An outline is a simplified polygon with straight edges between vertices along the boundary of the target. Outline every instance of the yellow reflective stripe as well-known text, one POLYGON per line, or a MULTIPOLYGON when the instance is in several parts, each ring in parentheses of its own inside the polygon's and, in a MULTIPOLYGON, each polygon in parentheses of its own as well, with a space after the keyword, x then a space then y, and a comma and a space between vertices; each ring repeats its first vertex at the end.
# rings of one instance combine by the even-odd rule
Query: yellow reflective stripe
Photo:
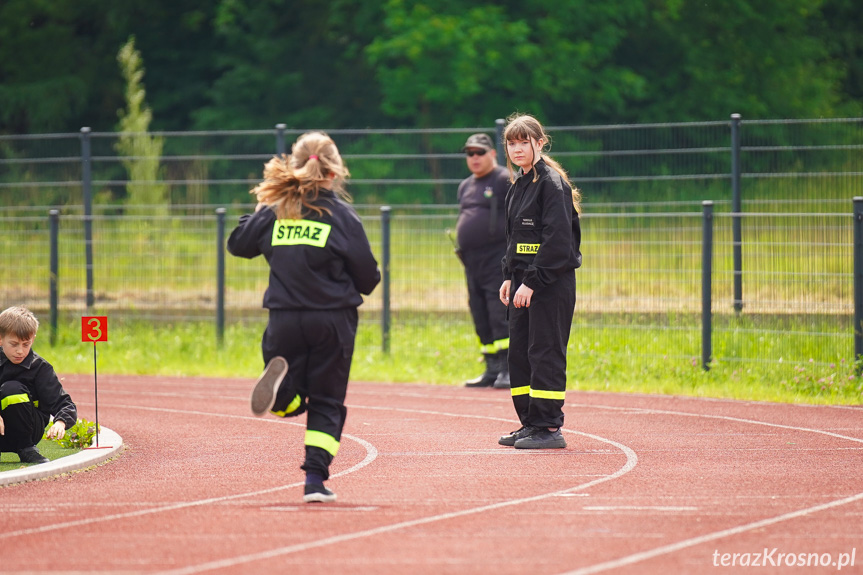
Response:
POLYGON ((30 402, 30 397, 26 394, 17 394, 13 395, 10 395, 0 400, 0 410, 5 409, 10 405, 26 403, 30 402))
POLYGON ((480 346, 480 350, 482 354, 493 354, 496 352, 496 348, 494 343, 490 343, 492 344, 484 344, 480 346))
POLYGON ((521 386, 523 387, 511 388, 511 395, 514 396, 525 395, 529 394, 530 390, 529 386, 521 386))
POLYGON ((319 431, 307 430, 305 436, 305 445, 318 447, 327 451, 333 456, 337 455, 340 443, 333 436, 319 431))
POLYGON ((332 228, 329 224, 307 220, 283 219, 285 220, 277 220, 274 224, 271 244, 274 246, 283 245, 309 245, 317 247, 324 247, 332 228))
POLYGON ((278 416, 284 417, 293 412, 297 410, 301 403, 301 398, 298 394, 295 397, 287 407, 284 411, 280 411, 272 410, 272 413, 278 416))
POLYGON ((506 339, 496 340, 493 344, 497 351, 508 350, 509 346, 509 338, 504 338, 506 339))
POLYGON ((541 244, 525 244, 517 243, 516 248, 516 254, 534 254, 538 253, 538 250, 541 244))
POLYGON ((530 389, 530 397, 535 398, 557 400, 565 400, 565 391, 552 391, 544 390, 530 389))

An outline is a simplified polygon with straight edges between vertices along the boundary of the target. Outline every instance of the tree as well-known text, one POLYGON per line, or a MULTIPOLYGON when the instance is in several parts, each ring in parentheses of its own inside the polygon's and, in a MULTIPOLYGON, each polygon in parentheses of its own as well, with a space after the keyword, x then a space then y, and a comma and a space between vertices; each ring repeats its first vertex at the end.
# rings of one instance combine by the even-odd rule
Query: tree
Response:
POLYGON ((116 146, 119 153, 123 155, 122 162, 128 172, 130 182, 127 187, 127 205, 167 206, 168 190, 164 184, 158 183, 160 172, 160 161, 163 145, 163 138, 148 135, 149 127, 153 114, 145 102, 146 92, 141 82, 144 74, 143 63, 140 54, 135 48, 135 39, 133 35, 120 50, 117 57, 126 85, 126 110, 120 110, 118 129, 120 136, 116 146))
POLYGON ((652 0, 646 18, 633 28, 617 51, 614 59, 645 79, 645 91, 617 120, 627 122, 690 121, 727 118, 733 112, 742 113, 745 118, 776 118, 829 117, 844 113, 838 88, 843 75, 841 63, 830 59, 827 40, 830 34, 823 26, 820 0, 725 0, 706 3, 680 0, 652 0))
POLYGON ((111 9, 98 0, 77 0, 73 2, 54 0, 7 0, 0 3, 0 133, 26 133, 76 131, 83 126, 92 124, 87 121, 100 115, 99 110, 107 102, 113 102, 114 109, 120 100, 119 75, 105 77, 104 70, 113 69, 114 44, 109 24, 111 9))
POLYGON ((553 4, 531 0, 520 2, 485 2, 388 0, 385 5, 384 32, 369 45, 365 54, 375 68, 384 99, 382 105, 385 112, 396 117, 411 118, 417 126, 476 125, 491 118, 504 117, 517 110, 537 114, 546 122, 577 123, 591 118, 597 112, 617 110, 628 98, 637 97, 643 84, 639 77, 610 59, 625 34, 627 23, 640 17, 642 2, 635 0, 601 3, 584 0, 562 0, 553 4))
POLYGON ((217 7, 214 26, 221 45, 214 57, 219 72, 209 91, 209 103, 194 112, 195 126, 204 129, 271 127, 279 121, 291 127, 353 127, 377 124, 383 119, 377 111, 378 93, 374 79, 359 50, 376 31, 378 9, 376 4, 345 0, 322 3, 317 0, 221 0, 217 7))

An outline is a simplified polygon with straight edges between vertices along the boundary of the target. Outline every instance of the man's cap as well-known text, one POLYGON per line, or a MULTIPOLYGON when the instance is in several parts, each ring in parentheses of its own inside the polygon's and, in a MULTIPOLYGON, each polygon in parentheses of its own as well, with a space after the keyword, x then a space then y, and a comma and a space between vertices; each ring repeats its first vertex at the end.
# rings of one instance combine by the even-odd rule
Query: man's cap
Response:
POLYGON ((494 145, 490 137, 484 133, 478 133, 470 136, 461 150, 464 151, 469 148, 483 148, 489 150, 495 150, 494 145))

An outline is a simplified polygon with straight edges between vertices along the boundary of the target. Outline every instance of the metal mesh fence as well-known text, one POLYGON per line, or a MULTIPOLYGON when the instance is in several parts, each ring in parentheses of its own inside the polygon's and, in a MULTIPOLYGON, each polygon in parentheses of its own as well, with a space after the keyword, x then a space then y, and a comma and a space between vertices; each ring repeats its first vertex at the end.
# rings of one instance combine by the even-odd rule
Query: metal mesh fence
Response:
MULTIPOLYGON (((714 356, 721 361, 814 361, 828 363, 853 356, 853 296, 851 199, 863 190, 859 158, 863 143, 863 118, 829 120, 726 121, 668 124, 547 127, 553 141, 551 152, 583 191, 584 267, 577 272, 578 300, 571 346, 582 351, 605 346, 634 357, 698 357, 701 343, 701 200, 716 201, 713 274, 714 356), (742 268, 735 269, 734 248, 742 251, 742 268), (743 281, 741 295, 731 290, 736 278, 743 281), (736 221, 743 235, 738 240, 732 231, 736 221)), ((160 139, 163 145, 152 180, 133 180, 129 165, 154 160, 120 155, 120 133, 97 133, 0 136, 0 245, 6 255, 0 262, 0 306, 21 303, 44 312, 49 301, 49 208, 60 210, 58 275, 61 313, 69 317, 87 312, 87 267, 92 264, 94 307, 111 314, 160 321, 212 320, 217 307, 217 207, 227 207, 227 232, 251 202, 248 192, 260 179, 263 163, 305 131, 279 127, 269 130, 182 132, 124 135, 160 139), (134 200, 135 189, 161 189, 166 196, 157 206, 134 200), (85 222, 92 222, 94 259, 87 262, 83 245, 85 222)), ((456 186, 468 174, 460 149, 468 135, 480 131, 493 134, 498 127, 415 130, 330 130, 352 173, 350 187, 376 255, 381 253, 381 203, 391 205, 391 296, 388 304, 394 326, 411 326, 411 334, 447 333, 438 326, 456 326, 460 334, 471 330, 463 271, 445 231, 456 223, 456 186)), ((226 257, 225 314, 227 323, 264 319, 260 306, 267 279, 266 262, 226 257)), ((380 287, 360 309, 365 328, 382 323, 385 307, 380 287)), ((380 338, 366 339, 365 345, 381 345, 380 338)))
MULTIPOLYGON (((719 361, 830 362, 853 358, 853 234, 851 213, 811 212, 746 214, 742 311, 735 311, 732 289, 731 214, 721 203, 716 215, 712 280, 715 356, 719 361)), ((613 345, 616 351, 638 357, 698 358, 701 349, 702 263, 702 214, 697 203, 674 212, 590 213, 582 217, 584 265, 577 273, 578 299, 571 346, 585 348, 613 345)), ((144 319, 152 321, 215 321, 217 310, 217 261, 222 245, 218 242, 217 215, 93 216, 94 310, 87 310, 82 215, 60 218, 58 283, 60 316, 69 318, 93 312, 110 314, 116 319, 144 319)), ((457 206, 405 206, 392 209, 390 255, 392 324, 419 333, 471 329, 463 270, 446 232, 455 225, 457 206)), ((3 253, 15 255, 0 260, 0 307, 21 303, 47 314, 49 302, 49 232, 48 217, 1 217, 3 253)), ((225 314, 226 322, 263 321, 262 298, 269 274, 264 258, 248 260, 226 257, 225 314)), ((375 254, 382 252, 382 220, 378 206, 358 205, 375 254)), ((383 303, 380 287, 365 302, 360 311, 363 324, 379 333, 383 303)), ((243 208, 235 208, 227 214, 227 233, 232 229, 243 208)), ((366 344, 379 346, 380 338, 366 344)), ((474 349, 454 353, 473 354, 474 349)))

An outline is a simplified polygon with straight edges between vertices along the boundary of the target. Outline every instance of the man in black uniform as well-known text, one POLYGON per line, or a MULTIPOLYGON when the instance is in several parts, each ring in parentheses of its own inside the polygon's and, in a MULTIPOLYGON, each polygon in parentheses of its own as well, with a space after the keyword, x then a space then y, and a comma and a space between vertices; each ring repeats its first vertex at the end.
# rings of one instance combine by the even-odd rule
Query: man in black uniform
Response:
POLYGON ((465 269, 469 298, 469 305, 485 364, 485 370, 482 375, 465 383, 469 387, 492 387, 509 389, 510 385, 507 357, 509 345, 508 325, 505 306, 501 305, 498 292, 501 280, 500 262, 506 250, 505 221, 505 197, 510 184, 507 170, 497 164, 496 152, 490 136, 480 133, 469 136, 463 149, 471 176, 461 182, 458 191, 459 215, 456 227, 458 248, 465 269))

